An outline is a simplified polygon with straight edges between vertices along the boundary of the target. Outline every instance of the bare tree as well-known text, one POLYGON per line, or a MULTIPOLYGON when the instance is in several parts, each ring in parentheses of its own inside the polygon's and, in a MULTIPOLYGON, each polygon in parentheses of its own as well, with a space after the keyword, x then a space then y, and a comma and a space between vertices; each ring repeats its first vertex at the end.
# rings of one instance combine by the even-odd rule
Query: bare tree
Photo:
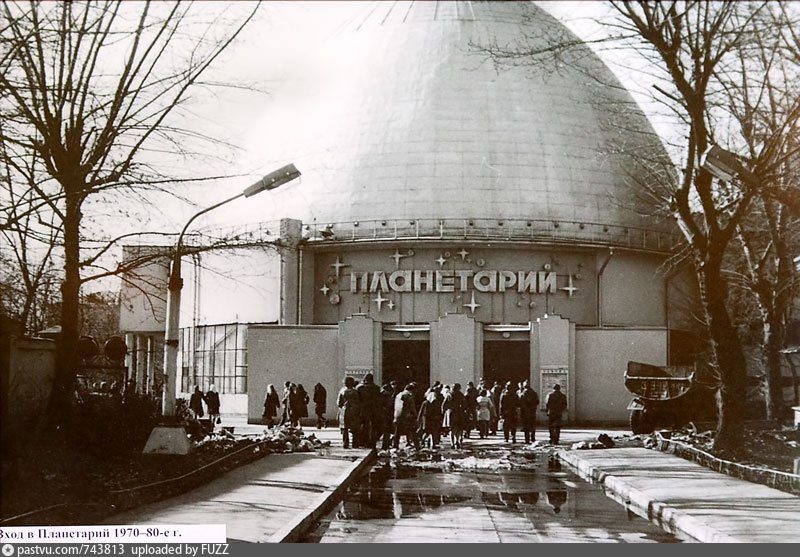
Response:
MULTIPOLYGON (((638 185, 657 206, 655 212, 672 215, 682 232, 686 247, 676 257, 691 259, 700 291, 700 299, 718 378, 719 418, 714 448, 731 451, 741 447, 746 394, 747 372, 742 344, 728 306, 730 288, 724 262, 741 223, 761 195, 784 200, 792 197, 789 190, 772 178, 788 154, 783 147, 800 114, 800 99, 785 97, 774 128, 760 127, 758 140, 747 158, 747 172, 731 183, 718 181, 699 164, 702 156, 712 144, 722 142, 734 149, 748 144, 732 110, 732 99, 743 91, 735 85, 745 69, 751 84, 761 83, 774 68, 763 61, 778 58, 787 61, 786 44, 793 22, 790 12, 766 2, 652 2, 610 1, 616 18, 597 22, 607 29, 608 36, 597 40, 607 47, 624 50, 646 62, 648 81, 654 81, 652 100, 660 104, 680 132, 671 146, 679 153, 677 168, 664 169, 659 159, 635 154, 635 162, 642 170, 638 185)), ((586 48, 573 37, 532 37, 531 45, 476 45, 499 64, 550 66, 567 63, 581 66, 580 58, 570 54, 586 48)), ((763 110, 769 106, 757 103, 763 110)))
POLYGON ((157 163, 157 155, 190 156, 197 145, 213 140, 180 124, 192 91, 203 84, 202 77, 251 20, 259 6, 248 5, 246 14, 232 22, 217 17, 204 21, 192 4, 178 3, 63 2, 57 3, 3 3, 0 24, 0 108, 2 156, 11 198, 4 199, 0 227, 5 231, 18 229, 30 235, 32 218, 39 224, 43 212, 51 215, 43 220, 58 229, 59 260, 61 265, 61 341, 50 415, 56 422, 68 414, 77 361, 76 348, 80 332, 79 302, 82 283, 112 271, 91 269, 107 249, 99 245, 88 257, 83 254, 86 223, 102 211, 96 202, 119 203, 125 200, 141 200, 142 191, 157 189, 169 192, 178 172, 157 163))
POLYGON ((798 248, 797 226, 800 215, 793 203, 787 203, 787 192, 793 192, 792 199, 800 199, 796 170, 800 153, 797 135, 800 130, 800 65, 792 53, 797 41, 793 31, 797 20, 790 16, 783 5, 757 13, 749 42, 736 50, 737 55, 724 70, 717 73, 717 78, 723 89, 722 94, 736 131, 733 137, 748 166, 757 165, 758 175, 743 169, 741 179, 745 186, 758 192, 752 209, 737 226, 737 234, 746 269, 746 279, 742 282, 755 297, 760 323, 768 419, 781 419, 784 411, 781 351, 797 278, 792 262, 792 255, 798 248))

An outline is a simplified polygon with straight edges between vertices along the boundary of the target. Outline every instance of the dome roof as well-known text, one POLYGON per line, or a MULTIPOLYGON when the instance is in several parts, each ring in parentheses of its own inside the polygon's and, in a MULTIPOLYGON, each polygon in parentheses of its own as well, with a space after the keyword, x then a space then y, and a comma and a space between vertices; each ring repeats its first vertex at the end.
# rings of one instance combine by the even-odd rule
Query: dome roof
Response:
POLYGON ((636 184, 643 175, 629 155, 636 150, 666 161, 667 156, 645 116, 609 69, 583 44, 565 60, 537 65, 495 66, 479 45, 546 46, 550 40, 578 39, 544 10, 528 2, 438 2, 418 1, 365 3, 360 14, 338 30, 327 45, 338 59, 347 58, 333 78, 318 86, 313 75, 305 77, 304 86, 313 89, 319 105, 304 133, 275 147, 303 172, 303 180, 286 188, 277 199, 283 210, 308 222, 324 223, 400 219, 534 219, 653 228, 652 219, 643 219, 636 184))

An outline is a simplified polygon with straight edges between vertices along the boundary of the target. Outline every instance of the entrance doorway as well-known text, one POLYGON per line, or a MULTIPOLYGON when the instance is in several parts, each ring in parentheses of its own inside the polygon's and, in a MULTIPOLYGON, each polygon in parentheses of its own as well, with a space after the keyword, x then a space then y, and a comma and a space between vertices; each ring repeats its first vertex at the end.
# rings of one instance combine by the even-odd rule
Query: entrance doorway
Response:
POLYGON ((485 341, 483 354, 484 360, 483 366, 485 383, 490 386, 497 382, 503 385, 510 380, 514 385, 525 380, 530 380, 530 340, 504 340, 502 341, 485 341))
POLYGON ((417 383, 417 393, 424 393, 430 385, 430 340, 385 340, 383 344, 382 371, 384 383, 395 380, 399 382, 401 388, 412 381, 417 383))

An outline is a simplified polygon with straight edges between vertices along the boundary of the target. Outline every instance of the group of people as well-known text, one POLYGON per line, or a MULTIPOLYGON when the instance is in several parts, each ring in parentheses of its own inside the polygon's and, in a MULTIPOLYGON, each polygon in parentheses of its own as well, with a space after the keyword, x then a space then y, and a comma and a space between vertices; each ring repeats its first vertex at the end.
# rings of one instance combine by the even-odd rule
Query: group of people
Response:
MULTIPOLYGON (((402 388, 397 380, 388 382, 381 387, 375 383, 373 374, 367 373, 361 382, 350 376, 346 377, 344 386, 337 395, 338 418, 344 447, 374 448, 380 440, 382 449, 399 448, 400 439, 405 435, 407 443, 419 449, 422 444, 438 449, 443 435, 448 437, 453 448, 461 448, 463 439, 476 429, 481 439, 502 430, 506 442, 517 443, 517 430, 523 431, 525 444, 535 442, 539 396, 526 380, 517 384, 508 381, 503 388, 497 381, 490 388, 483 379, 477 387, 471 381, 463 391, 461 384, 444 385, 437 381, 423 393, 418 393, 418 384, 411 382, 402 388)), ((300 420, 309 416, 308 406, 312 399, 302 385, 285 381, 282 397, 270 383, 264 401, 263 422, 270 427, 286 424, 299 428, 300 420)), ((546 405, 551 444, 559 443, 562 415, 567 407, 567 398, 556 384, 548 395, 546 405)), ((317 429, 327 427, 325 412, 328 392, 320 382, 312 390, 317 429)))
POLYGON ((207 406, 207 413, 213 425, 221 422, 220 411, 220 397, 215 385, 211 385, 206 393, 203 393, 199 386, 194 385, 194 390, 189 401, 189 409, 193 418, 198 419, 203 418, 205 414, 203 404, 207 406))
MULTIPOLYGON (((269 426, 289 424, 293 427, 300 427, 300 419, 308 417, 308 405, 311 399, 302 384, 295 384, 286 380, 282 397, 278 393, 272 384, 268 385, 264 403, 263 417, 265 424, 269 426), (278 413, 282 408, 282 414, 278 421, 278 413)), ((315 407, 316 425, 319 430, 327 426, 327 421, 324 416, 327 399, 327 391, 321 383, 317 383, 314 388, 313 395, 313 400, 315 407)))
MULTIPOLYGON (((475 428, 481 438, 497 433, 501 420, 505 440, 515 444, 518 427, 523 431, 526 444, 535 441, 535 437, 539 397, 526 380, 516 385, 508 381, 503 388, 497 382, 489 389, 483 380, 477 387, 470 381, 463 392, 461 384, 445 385, 437 382, 425 392, 418 405, 417 383, 411 382, 401 390, 395 380, 378 387, 372 374, 367 374, 359 385, 353 377, 346 377, 344 386, 338 394, 339 421, 344 447, 354 446, 372 448, 380 440, 383 449, 399 448, 400 439, 405 435, 407 443, 419 449, 422 443, 433 448, 439 447, 443 435, 449 435, 452 448, 461 448, 463 440, 475 428)), ((560 436, 561 418, 567 407, 567 398, 557 384, 548 396, 546 404, 551 444, 558 444, 560 436)))

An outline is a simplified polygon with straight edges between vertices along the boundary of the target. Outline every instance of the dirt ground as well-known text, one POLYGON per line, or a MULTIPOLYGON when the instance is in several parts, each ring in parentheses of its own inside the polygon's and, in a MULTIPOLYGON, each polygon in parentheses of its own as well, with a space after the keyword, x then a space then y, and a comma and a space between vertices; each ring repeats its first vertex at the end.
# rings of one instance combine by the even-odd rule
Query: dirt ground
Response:
POLYGON ((259 441, 267 441, 264 453, 313 450, 301 433, 287 429, 274 434, 235 439, 224 435, 215 435, 193 445, 190 455, 144 455, 140 451, 94 452, 67 446, 49 446, 32 449, 9 470, 5 461, 0 504, 0 516, 4 519, 31 511, 65 503, 107 504, 109 491, 131 488, 181 476, 259 441))
POLYGON ((741 451, 735 454, 717 455, 713 448, 714 431, 708 431, 696 433, 688 430, 681 430, 672 434, 672 439, 684 442, 704 451, 724 459, 734 461, 751 466, 768 468, 786 472, 793 472, 794 459, 800 458, 800 429, 786 427, 779 429, 747 429, 744 434, 745 444, 741 451))

